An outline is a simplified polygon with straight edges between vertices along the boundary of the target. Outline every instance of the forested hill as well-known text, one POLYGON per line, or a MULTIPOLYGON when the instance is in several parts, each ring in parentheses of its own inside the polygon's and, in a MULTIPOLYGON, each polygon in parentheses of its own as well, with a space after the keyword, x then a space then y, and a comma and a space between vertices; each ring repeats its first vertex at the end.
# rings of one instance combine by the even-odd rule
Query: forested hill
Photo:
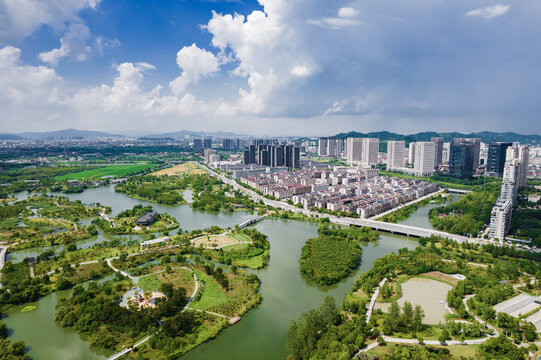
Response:
POLYGON ((439 132, 422 132, 414 134, 404 135, 385 131, 377 132, 363 133, 352 131, 353 132, 341 133, 331 137, 337 138, 360 137, 371 137, 378 138, 383 141, 392 140, 404 140, 408 143, 418 141, 430 141, 431 137, 443 137, 446 142, 450 141, 454 138, 458 138, 462 137, 469 138, 480 138, 482 142, 488 143, 500 141, 515 142, 519 142, 523 144, 541 144, 541 135, 524 135, 511 132, 499 133, 487 131, 466 134, 457 132, 437 133, 439 132))

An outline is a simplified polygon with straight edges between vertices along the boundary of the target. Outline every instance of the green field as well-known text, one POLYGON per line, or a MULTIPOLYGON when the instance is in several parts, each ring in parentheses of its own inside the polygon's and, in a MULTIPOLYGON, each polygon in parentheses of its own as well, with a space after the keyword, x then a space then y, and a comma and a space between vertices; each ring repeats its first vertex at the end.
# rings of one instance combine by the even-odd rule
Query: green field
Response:
POLYGON ((240 243, 249 243, 252 241, 249 236, 246 235, 241 233, 229 233, 228 236, 233 238, 237 240, 240 243))
POLYGON ((64 175, 55 177, 56 180, 67 180, 98 179, 104 177, 121 177, 125 176, 129 174, 141 172, 145 170, 156 168, 156 164, 148 163, 141 163, 139 164, 133 164, 111 165, 106 166, 74 173, 64 175))

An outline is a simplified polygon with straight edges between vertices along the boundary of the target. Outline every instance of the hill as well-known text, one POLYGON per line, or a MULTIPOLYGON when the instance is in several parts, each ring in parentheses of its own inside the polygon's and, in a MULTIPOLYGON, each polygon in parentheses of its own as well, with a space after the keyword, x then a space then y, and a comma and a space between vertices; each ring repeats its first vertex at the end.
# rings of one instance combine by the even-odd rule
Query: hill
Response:
POLYGON ((448 132, 441 133, 435 132, 422 132, 414 134, 404 135, 385 131, 377 132, 363 133, 351 131, 353 132, 341 133, 331 137, 337 138, 360 137, 376 137, 383 141, 394 140, 404 140, 408 143, 418 141, 430 141, 431 137, 443 137, 446 142, 450 141, 454 138, 458 138, 462 137, 467 138, 480 138, 482 142, 488 143, 500 141, 513 142, 519 142, 523 144, 541 144, 541 135, 524 135, 511 132, 499 133, 487 131, 470 133, 448 132))

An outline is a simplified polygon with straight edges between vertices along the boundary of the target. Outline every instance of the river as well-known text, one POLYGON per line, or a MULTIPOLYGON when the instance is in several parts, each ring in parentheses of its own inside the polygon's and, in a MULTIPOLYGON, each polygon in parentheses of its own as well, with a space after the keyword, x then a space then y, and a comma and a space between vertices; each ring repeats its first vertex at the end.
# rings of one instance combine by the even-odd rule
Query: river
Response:
MULTIPOLYGON (((298 263, 302 246, 306 240, 317 235, 317 225, 307 222, 288 220, 266 219, 254 226, 268 236, 271 244, 269 265, 264 269, 255 271, 261 281, 262 304, 247 313, 239 323, 225 329, 215 338, 184 355, 182 359, 282 359, 286 357, 285 334, 290 323, 304 312, 321 304, 326 295, 331 295, 340 303, 360 272, 370 269, 374 261, 388 253, 406 247, 413 250, 418 244, 415 239, 382 233, 378 241, 364 245, 361 265, 354 275, 333 286, 323 287, 317 286, 301 276, 298 263)), ((10 330, 10 338, 16 341, 25 340, 29 350, 28 354, 35 359, 104 359, 108 353, 89 347, 88 343, 71 329, 63 329, 54 322, 54 308, 58 299, 69 294, 69 290, 49 295, 36 302, 38 309, 21 314, 19 306, 8 308, 4 321, 10 330)), ((188 206, 166 206, 130 198, 115 192, 111 186, 84 191, 84 193, 67 195, 72 200, 80 200, 85 203, 99 203, 113 207, 113 215, 136 204, 151 204, 158 212, 166 212, 177 218, 182 228, 188 230, 208 227, 212 225, 231 226, 253 216, 247 213, 217 214, 194 211, 188 206)), ((417 221, 417 226, 430 226, 426 217, 425 207, 420 207, 407 221, 417 221)), ((105 235, 101 234, 102 240, 106 240, 105 235)))

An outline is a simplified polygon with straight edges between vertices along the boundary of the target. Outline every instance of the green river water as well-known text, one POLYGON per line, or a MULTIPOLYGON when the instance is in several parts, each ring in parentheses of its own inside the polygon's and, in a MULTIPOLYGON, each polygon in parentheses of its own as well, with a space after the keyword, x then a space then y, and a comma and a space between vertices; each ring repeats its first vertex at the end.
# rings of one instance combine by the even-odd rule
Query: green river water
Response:
MULTIPOLYGON (((306 222, 287 220, 267 219, 254 226, 261 232, 268 235, 271 245, 269 266, 255 272, 261 280, 262 304, 247 313, 240 322, 225 329, 215 338, 184 355, 182 359, 284 359, 286 355, 285 344, 285 334, 290 323, 304 312, 319 306, 327 294, 335 297, 338 303, 342 301, 359 273, 371 268, 373 261, 392 251, 405 247, 412 249, 418 244, 415 239, 382 233, 378 241, 364 245, 361 265, 356 273, 338 284, 328 287, 316 286, 300 275, 298 262, 303 244, 308 239, 317 235, 317 225, 306 222)), ((34 359, 52 360, 77 359, 105 359, 111 353, 102 349, 91 348, 85 340, 71 329, 62 328, 54 322, 54 311, 57 300, 70 294, 70 289, 46 296, 33 304, 39 307, 35 310, 24 313, 20 312, 22 306, 14 306, 7 310, 3 320, 10 330, 10 338, 15 341, 24 340, 29 350, 28 354, 34 359)), ((194 211, 188 206, 165 206, 129 198, 122 194, 115 193, 111 186, 88 190, 83 193, 69 195, 70 199, 90 203, 100 202, 113 208, 113 215, 136 204, 151 204, 158 212, 166 212, 177 218, 182 229, 191 230, 217 225, 225 227, 239 223, 253 215, 247 213, 217 214, 194 211)), ((405 223, 421 227, 431 227, 426 213, 433 205, 419 208, 405 223)), ((27 256, 34 256, 43 250, 32 249, 10 254, 12 261, 20 261, 27 256)), ((111 238, 101 233, 93 239, 77 245, 84 248, 111 238)))

